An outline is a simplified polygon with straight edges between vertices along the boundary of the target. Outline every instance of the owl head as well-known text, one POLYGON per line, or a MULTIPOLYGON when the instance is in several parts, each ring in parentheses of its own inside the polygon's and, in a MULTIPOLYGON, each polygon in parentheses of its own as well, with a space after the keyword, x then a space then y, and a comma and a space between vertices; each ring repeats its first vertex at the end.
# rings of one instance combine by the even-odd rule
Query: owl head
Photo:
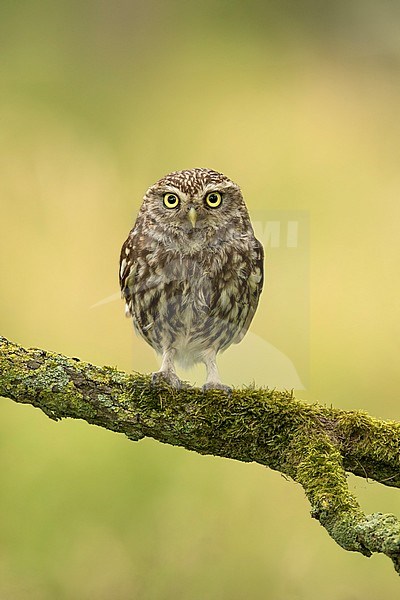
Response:
POLYGON ((221 173, 206 168, 196 168, 189 170, 175 171, 165 176, 149 188, 145 194, 140 213, 146 220, 148 226, 152 226, 169 234, 177 234, 180 238, 187 237, 188 241, 198 238, 205 238, 207 231, 221 234, 225 230, 234 230, 238 232, 250 226, 249 218, 242 194, 238 185, 221 173))

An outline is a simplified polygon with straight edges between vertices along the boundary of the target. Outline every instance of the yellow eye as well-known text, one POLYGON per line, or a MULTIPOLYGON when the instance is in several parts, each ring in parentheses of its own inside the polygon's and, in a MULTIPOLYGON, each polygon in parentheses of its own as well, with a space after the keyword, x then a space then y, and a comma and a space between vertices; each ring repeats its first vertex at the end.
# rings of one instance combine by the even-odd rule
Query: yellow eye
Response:
POLYGON ((217 192, 211 192, 209 193, 208 193, 205 199, 206 205, 211 208, 217 208, 221 205, 222 201, 221 193, 217 192))
POLYGON ((176 194, 172 193, 166 193, 165 195, 164 193, 163 201, 166 208, 170 209, 177 208, 180 202, 179 198, 176 194))

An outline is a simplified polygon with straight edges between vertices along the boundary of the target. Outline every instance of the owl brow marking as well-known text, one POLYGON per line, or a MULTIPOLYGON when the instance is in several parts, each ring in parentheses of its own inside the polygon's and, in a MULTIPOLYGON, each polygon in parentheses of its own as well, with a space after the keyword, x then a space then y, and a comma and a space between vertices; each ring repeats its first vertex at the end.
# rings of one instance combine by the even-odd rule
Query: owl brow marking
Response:
POLYGON ((159 186, 159 192, 161 196, 162 196, 168 193, 176 194, 181 200, 185 200, 187 199, 187 195, 182 189, 171 184, 167 185, 165 185, 159 186))
POLYGON ((232 185, 232 182, 225 176, 212 170, 204 169, 196 169, 192 170, 179 171, 168 174, 158 182, 160 184, 169 183, 178 187, 180 191, 182 191, 193 194, 202 190, 210 185, 214 187, 226 182, 227 183, 232 185))

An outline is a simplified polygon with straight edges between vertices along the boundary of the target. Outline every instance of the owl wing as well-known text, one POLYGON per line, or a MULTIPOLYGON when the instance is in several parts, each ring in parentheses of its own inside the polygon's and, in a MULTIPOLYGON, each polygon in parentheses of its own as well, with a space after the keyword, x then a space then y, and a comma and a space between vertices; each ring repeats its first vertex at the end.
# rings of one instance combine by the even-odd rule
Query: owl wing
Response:
POLYGON ((134 284, 138 263, 138 258, 135 241, 136 236, 133 230, 122 246, 120 257, 120 263, 119 280, 122 298, 126 301, 125 314, 128 317, 133 317, 133 302, 134 284))
POLYGON ((264 252, 262 244, 255 237, 254 240, 253 249, 254 255, 252 267, 248 280, 249 290, 249 306, 247 315, 243 325, 239 331, 233 342, 238 343, 242 340, 248 330, 257 308, 260 296, 263 288, 264 280, 264 252))
POLYGON ((133 324, 136 332, 144 338, 154 348, 154 338, 152 335, 152 328, 154 324, 155 316, 158 312, 157 304, 160 294, 157 285, 151 283, 151 272, 147 258, 148 251, 143 234, 140 228, 135 227, 131 232, 121 249, 119 278, 122 296, 125 301, 125 315, 132 318, 133 324))

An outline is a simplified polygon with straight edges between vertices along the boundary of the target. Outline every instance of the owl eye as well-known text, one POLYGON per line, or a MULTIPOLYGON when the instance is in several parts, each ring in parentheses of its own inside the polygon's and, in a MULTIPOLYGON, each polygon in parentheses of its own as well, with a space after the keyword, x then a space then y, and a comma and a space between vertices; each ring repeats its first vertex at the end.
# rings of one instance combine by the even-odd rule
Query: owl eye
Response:
POLYGON ((179 197, 175 194, 171 193, 166 193, 165 195, 164 193, 163 201, 166 208, 170 209, 177 208, 180 202, 180 201, 179 197))
POLYGON ((208 193, 205 199, 205 202, 208 207, 213 208, 217 208, 221 205, 222 201, 221 193, 217 192, 211 192, 209 193, 208 193))

